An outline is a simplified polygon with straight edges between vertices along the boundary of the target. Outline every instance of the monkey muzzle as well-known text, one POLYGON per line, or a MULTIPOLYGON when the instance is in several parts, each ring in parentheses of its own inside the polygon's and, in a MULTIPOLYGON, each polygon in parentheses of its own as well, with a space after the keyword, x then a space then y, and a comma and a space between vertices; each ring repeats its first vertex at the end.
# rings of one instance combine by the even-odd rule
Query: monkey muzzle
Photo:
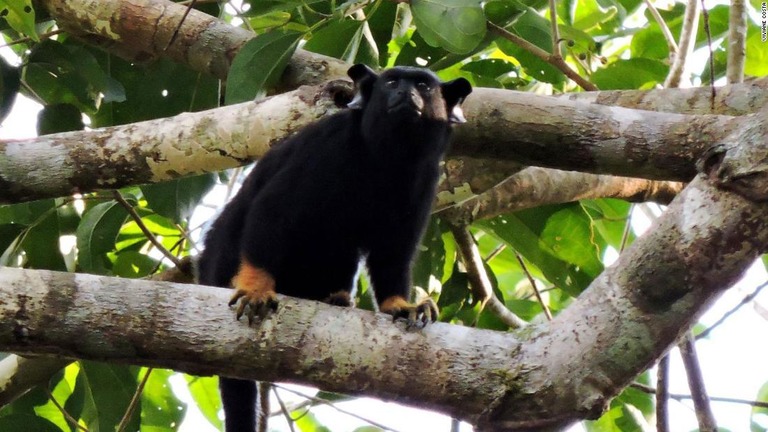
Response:
POLYGON ((398 91, 389 98, 387 109, 388 113, 397 115, 401 115, 405 117, 421 117, 424 106, 424 101, 415 89, 410 90, 412 91, 398 91))

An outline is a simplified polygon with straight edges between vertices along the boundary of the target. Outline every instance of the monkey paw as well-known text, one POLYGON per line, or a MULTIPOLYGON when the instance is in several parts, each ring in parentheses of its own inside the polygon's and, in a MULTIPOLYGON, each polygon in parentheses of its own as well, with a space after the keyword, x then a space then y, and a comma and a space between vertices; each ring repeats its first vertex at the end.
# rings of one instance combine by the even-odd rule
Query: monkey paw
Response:
POLYGON ((351 297, 349 292, 345 291, 339 291, 330 295, 322 301, 331 305, 343 307, 354 307, 354 302, 351 297))
POLYGON ((243 315, 247 315, 249 326, 257 316, 260 319, 265 318, 268 313, 277 309, 278 301, 275 291, 263 291, 245 290, 237 289, 229 301, 229 306, 236 305, 236 319, 239 320, 243 315))
POLYGON ((252 323, 255 317, 262 319, 271 311, 276 310, 278 302, 275 290, 275 282, 272 276, 265 270, 251 265, 247 262, 243 261, 237 274, 232 281, 232 285, 235 291, 229 302, 229 306, 237 305, 236 310, 236 319, 238 320, 245 314, 248 318, 249 325, 252 323))
POLYGON ((393 320, 402 319, 406 320, 406 328, 408 329, 425 327, 430 322, 435 322, 440 314, 437 305, 431 298, 427 298, 415 304, 408 302, 401 297, 397 296, 393 296, 381 303, 380 308, 381 312, 387 313, 393 316, 393 320))

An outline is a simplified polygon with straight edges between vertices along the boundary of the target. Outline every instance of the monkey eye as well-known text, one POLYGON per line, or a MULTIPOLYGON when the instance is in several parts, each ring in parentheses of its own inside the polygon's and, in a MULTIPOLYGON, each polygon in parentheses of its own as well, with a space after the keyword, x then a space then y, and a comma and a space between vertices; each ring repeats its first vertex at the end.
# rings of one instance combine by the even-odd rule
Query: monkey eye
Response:
POLYGON ((432 89, 431 88, 429 84, 425 82, 421 81, 420 81, 416 83, 416 87, 420 90, 424 91, 428 91, 432 89))
POLYGON ((385 81, 385 86, 389 88, 393 88, 397 86, 397 80, 393 79, 392 79, 385 81))

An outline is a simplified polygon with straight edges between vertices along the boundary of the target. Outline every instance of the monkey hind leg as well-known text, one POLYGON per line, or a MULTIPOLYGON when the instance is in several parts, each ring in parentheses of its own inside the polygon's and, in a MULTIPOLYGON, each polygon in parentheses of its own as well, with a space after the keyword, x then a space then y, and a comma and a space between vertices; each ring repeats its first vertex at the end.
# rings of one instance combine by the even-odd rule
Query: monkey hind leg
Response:
POLYGON ((235 291, 229 302, 229 306, 236 305, 236 317, 238 319, 245 314, 248 318, 249 324, 252 323, 255 317, 264 318, 267 313, 276 309, 278 303, 275 290, 275 281, 272 275, 264 269, 253 265, 246 260, 242 259, 238 272, 233 278, 231 283, 235 291))
POLYGON ((380 311, 392 315, 395 320, 399 318, 405 319, 407 328, 421 328, 430 322, 435 322, 439 315, 439 310, 436 304, 432 299, 428 297, 417 303, 411 303, 400 296, 397 295, 389 297, 380 303, 380 311))

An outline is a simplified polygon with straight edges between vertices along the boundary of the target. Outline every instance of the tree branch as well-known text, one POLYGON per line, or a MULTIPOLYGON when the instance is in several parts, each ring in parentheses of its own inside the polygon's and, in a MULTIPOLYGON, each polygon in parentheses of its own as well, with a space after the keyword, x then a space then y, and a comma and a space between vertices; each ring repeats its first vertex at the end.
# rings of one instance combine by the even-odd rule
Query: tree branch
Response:
POLYGON ((690 332, 688 332, 678 346, 685 368, 699 426, 699 431, 710 432, 715 432, 718 430, 716 421, 712 412, 709 400, 704 383, 703 375, 699 363, 695 347, 695 340, 690 332))
MULTIPOLYGON (((252 32, 235 26, 196 10, 190 10, 186 18, 187 7, 167 0, 103 0, 94 8, 90 0, 34 0, 35 8, 47 11, 57 22, 58 26, 74 36, 91 45, 98 46, 132 62, 143 63, 162 57, 188 65, 192 69, 224 80, 227 76, 232 60, 243 45, 256 35, 252 32), (183 24, 173 44, 167 45, 182 20, 183 24)), ((296 88, 300 85, 318 85, 330 79, 336 79, 346 76, 347 65, 340 60, 298 49, 295 53, 275 90, 279 92, 296 88)))
POLYGON ((533 55, 550 64, 559 70, 565 75, 585 90, 590 91, 595 91, 599 89, 595 85, 572 69, 559 54, 552 54, 548 53, 537 46, 497 25, 489 22, 487 24, 490 31, 501 37, 502 37, 519 46, 533 55))
POLYGON ((633 202, 644 202, 649 201, 667 204, 682 190, 684 184, 677 182, 666 182, 600 175, 533 167, 529 167, 513 175, 497 186, 469 199, 456 206, 443 210, 440 216, 452 223, 471 223, 477 220, 489 219, 502 214, 548 204, 556 204, 584 199, 607 198, 618 198, 633 202))
POLYGON ((668 76, 665 80, 664 87, 669 88, 679 87, 684 73, 687 60, 693 51, 695 42, 699 16, 699 0, 688 0, 685 11, 680 37, 679 49, 673 53, 673 59, 668 76))
POLYGON ((746 57, 747 17, 747 10, 746 1, 742 0, 731 0, 729 11, 729 24, 728 28, 727 65, 726 75, 728 83, 741 83, 744 79, 744 69, 746 57))
MULTIPOLYGON (((0 142, 0 202, 15 202, 165 180, 242 165, 262 155, 273 143, 338 108, 349 94, 349 84, 333 81, 322 87, 307 87, 268 99, 194 113, 185 113, 174 117, 93 130, 53 134, 27 140, 0 142)), ((451 155, 506 160, 561 169, 669 180, 689 180, 695 173, 694 162, 712 142, 720 141, 742 121, 739 117, 674 115, 580 103, 512 91, 477 88, 464 105, 469 123, 456 128, 451 155)))
POLYGON ((676 198, 649 233, 636 240, 574 303, 551 322, 515 335, 436 323, 420 332, 408 332, 386 315, 282 297, 278 310, 255 329, 234 321, 226 305, 230 293, 224 289, 0 267, 0 348, 6 351, 134 363, 201 374, 220 374, 247 379, 280 380, 308 384, 336 392, 370 395, 436 410, 487 427, 501 429, 551 427, 598 416, 607 402, 671 344, 726 287, 736 280, 768 244, 768 204, 757 204, 711 185, 705 176, 699 176, 676 198))

